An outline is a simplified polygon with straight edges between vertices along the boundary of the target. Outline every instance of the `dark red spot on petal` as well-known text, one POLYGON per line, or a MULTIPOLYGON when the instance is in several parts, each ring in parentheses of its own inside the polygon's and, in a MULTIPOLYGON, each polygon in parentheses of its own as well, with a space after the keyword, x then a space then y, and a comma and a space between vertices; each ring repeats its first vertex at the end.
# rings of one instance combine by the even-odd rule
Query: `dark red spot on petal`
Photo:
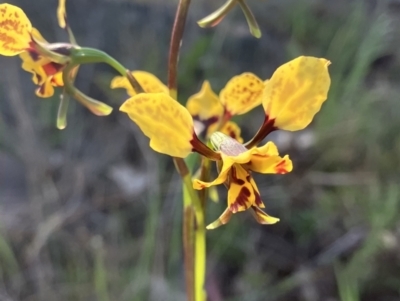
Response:
POLYGON ((283 160, 277 164, 275 168, 276 173, 279 174, 286 174, 288 172, 286 168, 286 160, 283 160))
POLYGON ((241 207, 245 207, 247 208, 250 203, 249 198, 251 195, 251 194, 250 190, 246 187, 242 187, 236 199, 232 205, 230 206, 230 210, 234 213, 238 212, 240 206, 241 207))
POLYGON ((245 184, 245 181, 237 177, 237 172, 235 167, 233 166, 231 170, 231 181, 238 185, 240 185, 240 186, 245 184))

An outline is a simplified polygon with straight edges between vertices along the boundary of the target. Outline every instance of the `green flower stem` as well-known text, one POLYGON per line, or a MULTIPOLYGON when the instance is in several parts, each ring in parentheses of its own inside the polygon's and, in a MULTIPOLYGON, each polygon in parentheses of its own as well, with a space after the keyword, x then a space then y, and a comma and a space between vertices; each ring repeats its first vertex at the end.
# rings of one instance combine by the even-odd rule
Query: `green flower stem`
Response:
POLYGON ((195 248, 194 250, 195 243, 194 239, 195 234, 193 230, 195 225, 195 211, 193 207, 189 190, 183 184, 183 220, 182 224, 183 230, 183 245, 184 257, 185 273, 187 296, 187 301, 195 301, 195 289, 194 285, 195 281, 194 268, 194 260, 195 248))
MULTIPOLYGON (((204 290, 204 286, 206 270, 206 261, 205 224, 203 207, 199 196, 192 186, 192 175, 189 173, 183 177, 184 191, 184 209, 184 225, 191 225, 190 229, 187 229, 189 233, 184 236, 184 240, 188 239, 190 240, 183 244, 191 244, 191 239, 194 233, 194 258, 194 264, 192 272, 187 271, 187 277, 192 278, 194 274, 194 294, 195 298, 192 300, 198 301, 206 301, 206 294, 204 290), (194 210, 195 219, 192 223, 192 215, 187 213, 194 210)), ((187 255, 189 258, 193 256, 193 253, 187 255)), ((188 297, 192 294, 189 290, 188 292, 188 297)), ((191 300, 189 297, 188 300, 191 300)))
POLYGON ((63 75, 63 79, 64 85, 66 92, 76 99, 89 109, 93 114, 100 116, 105 116, 109 115, 112 111, 112 107, 108 106, 108 105, 98 101, 84 94, 79 90, 73 86, 73 79, 74 69, 80 65, 71 63, 64 68, 63 75))
POLYGON ((125 76, 126 74, 126 68, 116 60, 110 56, 106 53, 100 50, 92 48, 83 47, 81 48, 75 48, 71 50, 71 57, 72 63, 79 65, 81 64, 96 63, 105 63, 109 65, 122 75, 125 76))
POLYGON ((175 99, 177 99, 177 74, 179 53, 187 16, 191 0, 180 0, 178 6, 172 31, 171 38, 169 53, 168 68, 168 87, 170 91, 170 96, 175 99))
POLYGON ((239 0, 228 0, 224 5, 214 12, 197 22, 199 26, 204 28, 216 26, 229 12, 231 10, 234 8, 238 1, 239 0))
POLYGON ((91 48, 77 48, 72 51, 71 55, 73 63, 79 64, 96 63, 106 63, 112 67, 123 76, 127 77, 129 81, 136 93, 140 93, 144 92, 141 86, 137 80, 128 69, 127 69, 120 63, 112 57, 106 53, 97 49, 91 48))
MULTIPOLYGON (((184 191, 184 201, 183 199, 184 211, 183 217, 184 233, 183 237, 185 264, 185 273, 188 301, 206 301, 206 295, 204 289, 206 265, 206 253, 205 232, 204 213, 198 193, 193 189, 192 182, 192 176, 184 160, 180 158, 173 158, 177 170, 183 179, 184 191), (192 239, 194 233, 194 248, 189 247, 193 244, 192 239), (194 210, 195 219, 192 223, 193 211, 194 210)), ((186 21, 188 11, 190 4, 190 0, 180 0, 178 6, 172 31, 169 55, 168 68, 168 87, 170 92, 170 96, 177 100, 177 73, 179 52, 186 21)))

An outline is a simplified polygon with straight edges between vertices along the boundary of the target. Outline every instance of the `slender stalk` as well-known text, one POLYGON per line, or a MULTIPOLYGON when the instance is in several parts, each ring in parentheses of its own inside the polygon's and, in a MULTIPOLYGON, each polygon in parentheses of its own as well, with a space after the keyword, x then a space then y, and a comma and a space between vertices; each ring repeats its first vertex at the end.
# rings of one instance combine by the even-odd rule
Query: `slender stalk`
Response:
MULTIPOLYGON (((192 183, 191 174, 184 160, 180 158, 174 158, 174 162, 177 170, 183 179, 184 189, 184 212, 183 217, 184 233, 183 237, 184 243, 185 271, 187 294, 189 301, 206 301, 204 289, 206 252, 205 247, 205 233, 204 214, 200 200, 197 192, 193 190, 192 183), (193 224, 191 211, 194 210, 195 216, 193 224), (192 238, 194 234, 194 249, 192 238)), ((177 99, 177 90, 178 86, 177 79, 179 52, 184 31, 188 11, 190 4, 190 0, 180 0, 178 6, 172 31, 169 55, 168 68, 168 87, 172 98, 177 99)))

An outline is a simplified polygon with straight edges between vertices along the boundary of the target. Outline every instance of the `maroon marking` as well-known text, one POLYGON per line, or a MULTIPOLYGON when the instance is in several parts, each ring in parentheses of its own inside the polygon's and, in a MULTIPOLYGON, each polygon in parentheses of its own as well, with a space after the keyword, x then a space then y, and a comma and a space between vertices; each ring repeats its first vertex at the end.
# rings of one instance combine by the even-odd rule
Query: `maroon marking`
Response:
POLYGON ((286 164, 286 160, 282 160, 282 161, 278 163, 275 167, 275 170, 277 174, 286 174, 287 172, 286 168, 283 166, 286 164))
POLYGON ((246 187, 242 187, 236 199, 232 205, 231 204, 230 209, 233 213, 237 213, 239 209, 239 207, 244 207, 246 208, 249 203, 249 198, 251 195, 251 194, 250 190, 246 187))
POLYGON ((202 119, 198 116, 200 115, 196 115, 192 117, 194 118, 193 119, 200 122, 204 125, 204 128, 202 132, 200 133, 201 137, 201 138, 205 138, 206 135, 209 127, 213 124, 217 122, 218 122, 219 119, 218 116, 213 116, 207 119, 202 119))
POLYGON ((190 142, 193 147, 192 151, 198 152, 200 154, 212 160, 216 161, 221 160, 221 158, 220 154, 215 152, 204 144, 197 136, 193 130, 193 134, 192 139, 190 142))
POLYGON ((38 61, 40 59, 40 55, 35 51, 30 49, 29 51, 28 49, 28 54, 29 54, 33 61, 38 61))
POLYGON ((274 125, 274 123, 275 119, 269 119, 267 115, 265 115, 265 118, 263 124, 253 138, 248 142, 243 145, 245 145, 247 149, 249 149, 257 145, 269 134, 274 131, 278 129, 274 125))
POLYGON ((231 172, 231 180, 238 185, 242 186, 243 185, 245 184, 245 181, 237 177, 237 171, 235 167, 232 167, 231 172))

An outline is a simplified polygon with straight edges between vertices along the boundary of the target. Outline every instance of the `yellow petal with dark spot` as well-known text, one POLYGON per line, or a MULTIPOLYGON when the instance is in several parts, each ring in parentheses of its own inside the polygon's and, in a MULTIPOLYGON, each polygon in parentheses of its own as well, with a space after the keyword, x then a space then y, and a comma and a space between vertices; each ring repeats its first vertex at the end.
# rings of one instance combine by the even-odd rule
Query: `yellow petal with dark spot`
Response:
POLYGON ((244 114, 248 112, 257 106, 261 104, 262 100, 261 96, 264 88, 264 82, 255 75, 251 73, 243 73, 243 74, 233 77, 226 85, 220 94, 220 100, 223 105, 228 112, 232 115, 239 115, 244 114))
POLYGON ((330 77, 328 71, 329 61, 322 58, 308 57, 302 56, 287 63, 278 68, 265 86, 262 97, 264 110, 270 119, 275 119, 274 126, 284 130, 294 131, 303 129, 311 122, 314 116, 320 109, 327 96, 330 85, 330 77))
MULTIPOLYGON (((132 74, 136 79, 146 93, 160 93, 160 92, 168 94, 169 92, 168 87, 163 84, 157 77, 152 74, 148 72, 142 71, 133 71, 132 74)), ((137 95, 136 91, 132 87, 129 81, 126 77, 120 76, 115 76, 111 83, 111 88, 123 88, 127 90, 128 95, 133 96, 137 95)))
POLYGON ((40 86, 37 88, 35 92, 37 96, 43 98, 47 98, 53 96, 54 92, 54 88, 51 82, 51 78, 47 78, 45 82, 40 86))
POLYGON ((16 6, 5 3, 0 5, 0 54, 6 56, 12 56, 17 55, 29 49, 31 40, 30 32, 32 31, 32 27, 31 23, 23 11, 23 10, 16 6))
POLYGON ((240 165, 234 164, 229 175, 228 201, 228 206, 233 213, 235 213, 246 210, 253 205, 255 205, 256 197, 255 191, 250 181, 251 175, 240 165))
POLYGON ((262 147, 256 148, 251 149, 251 158, 250 162, 246 163, 245 167, 253 171, 265 174, 284 174, 292 171, 293 167, 292 162, 287 155, 284 158, 280 157, 276 146, 273 142, 269 142, 262 147))
POLYGON ((150 145, 155 151, 166 154, 171 156, 184 158, 191 153, 192 149, 191 141, 194 133, 192 117, 186 109, 166 93, 142 93, 128 99, 120 108, 120 111, 127 113, 130 118, 137 124, 146 136, 150 138, 150 145))
POLYGON ((47 75, 44 69, 43 70, 43 65, 50 63, 50 60, 41 56, 38 56, 38 60, 34 61, 32 57, 29 52, 24 52, 20 54, 20 57, 22 61, 22 69, 33 74, 32 79, 33 82, 37 85, 41 85, 46 81, 47 77, 47 75))

